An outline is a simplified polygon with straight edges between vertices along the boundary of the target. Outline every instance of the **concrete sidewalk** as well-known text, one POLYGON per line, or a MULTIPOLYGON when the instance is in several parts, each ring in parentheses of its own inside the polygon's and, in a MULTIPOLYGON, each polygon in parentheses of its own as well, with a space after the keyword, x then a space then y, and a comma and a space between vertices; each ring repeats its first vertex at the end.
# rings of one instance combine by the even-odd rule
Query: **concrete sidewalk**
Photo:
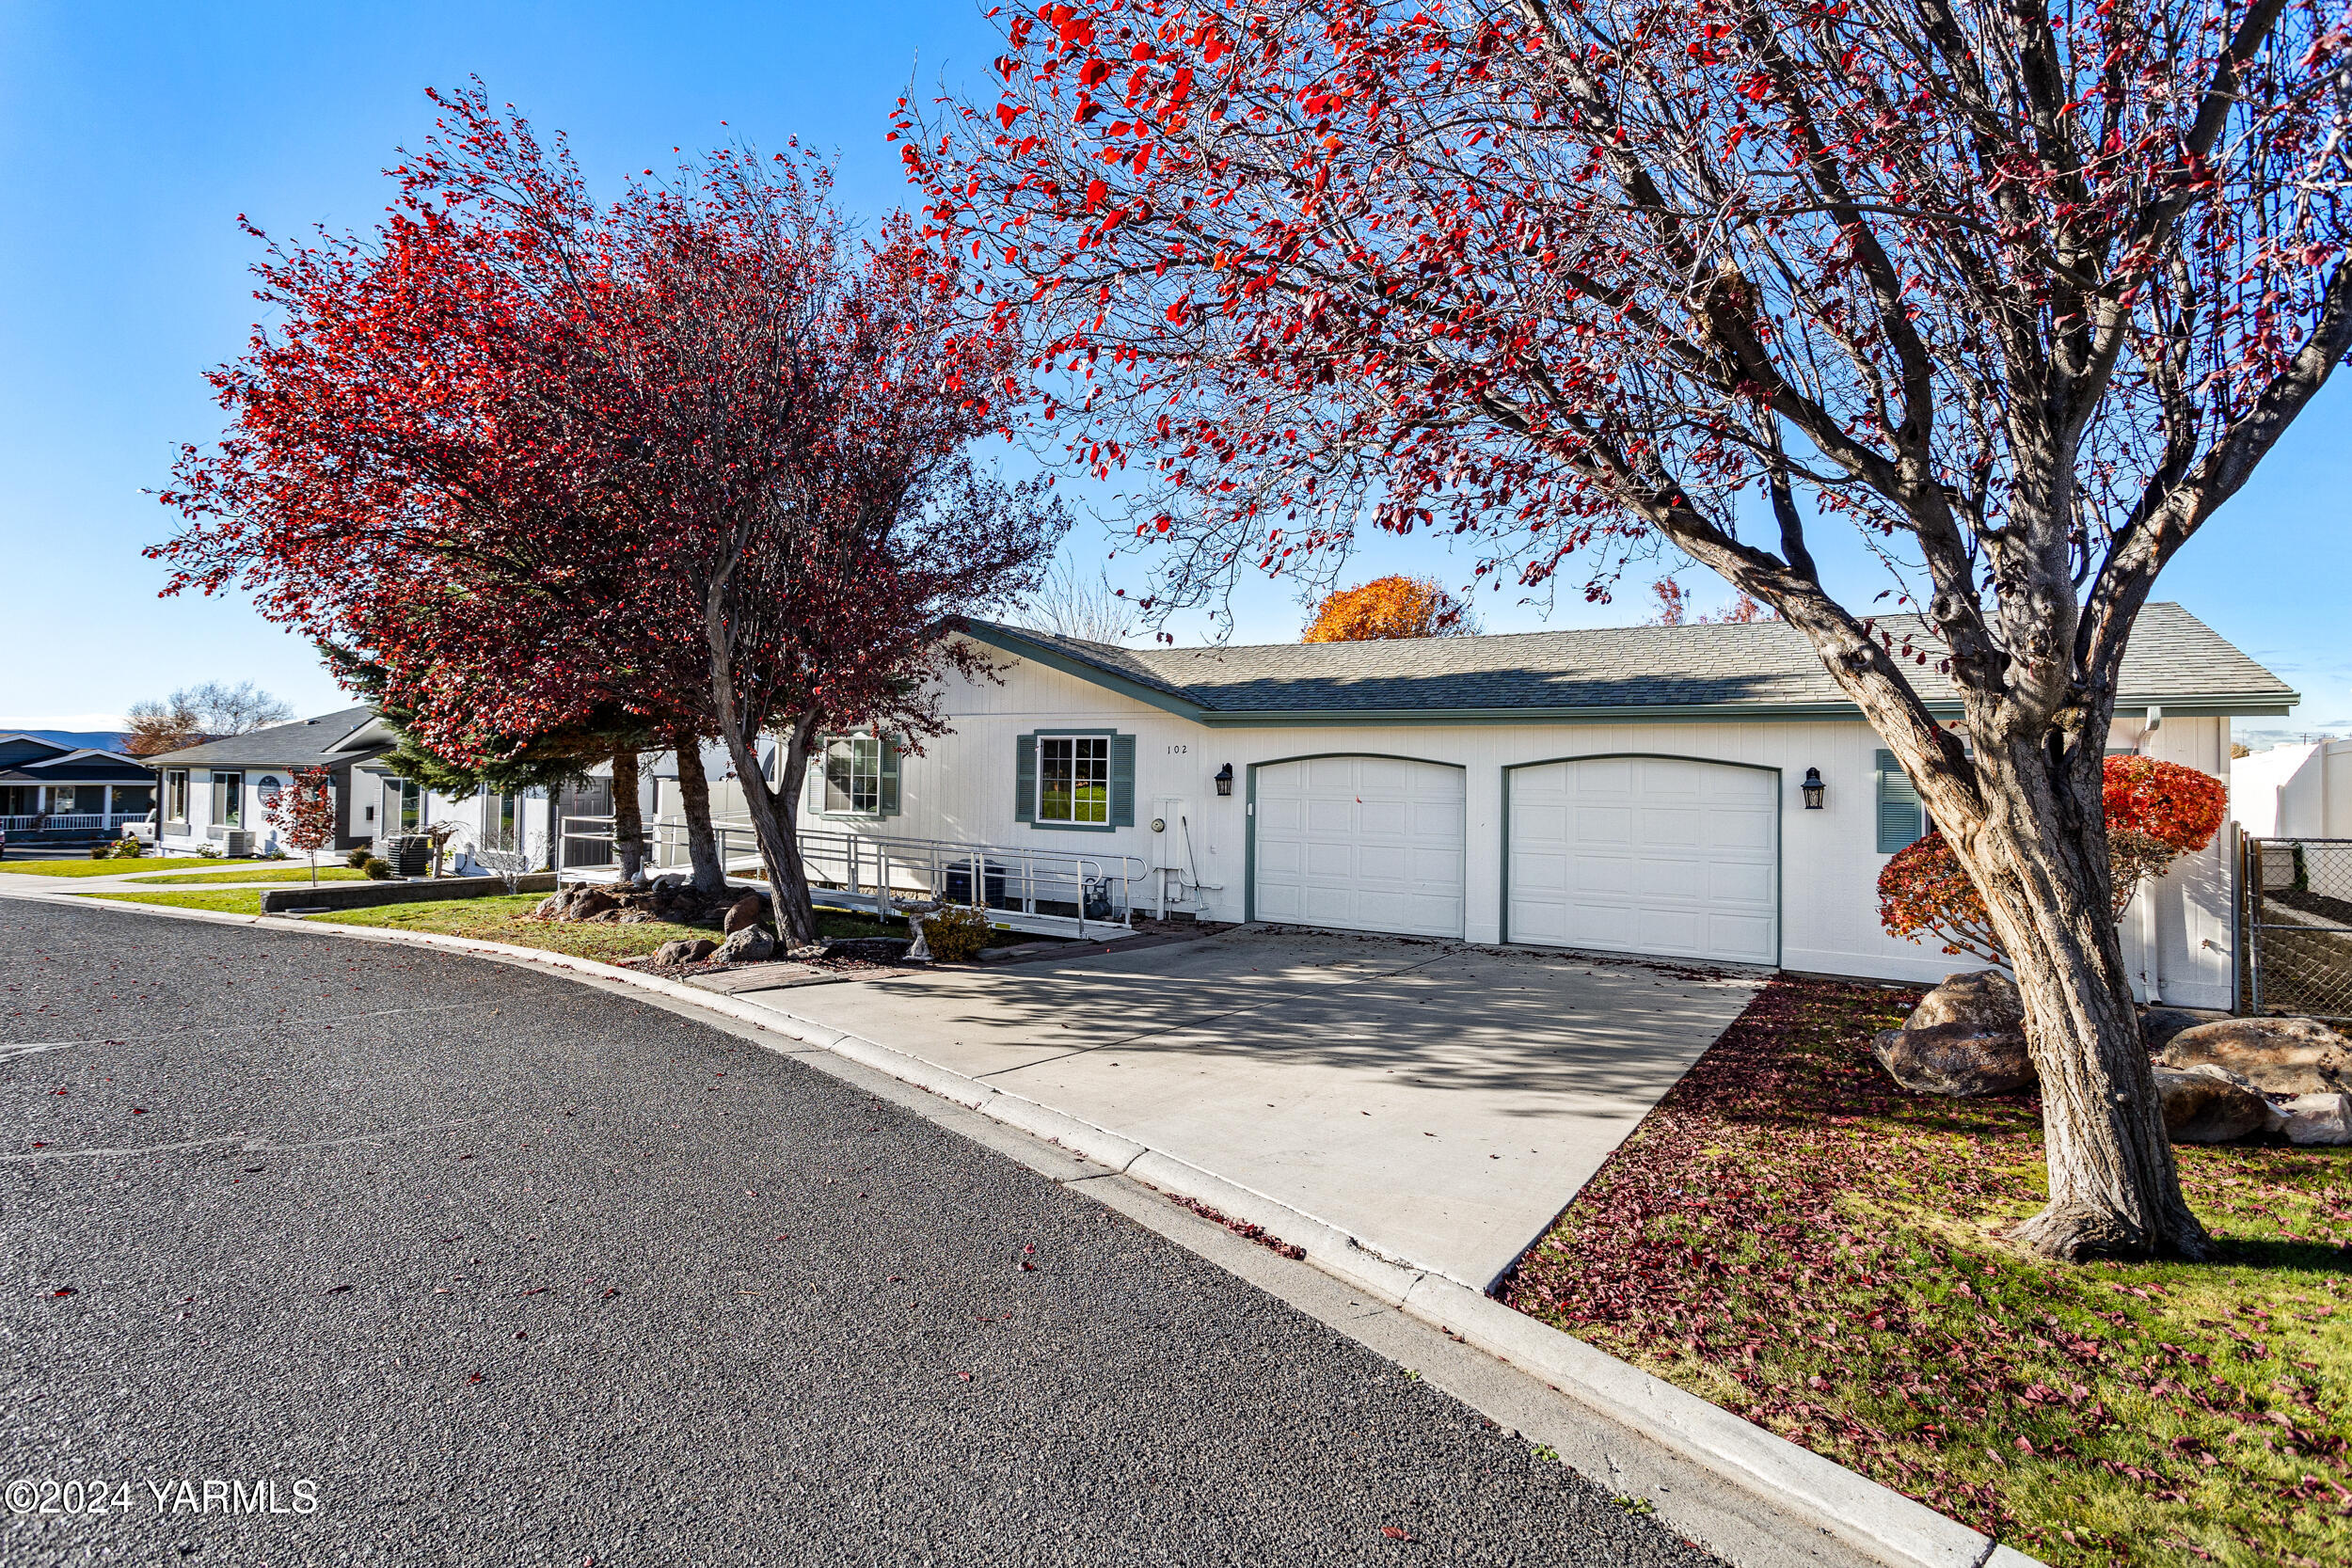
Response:
POLYGON ((1403 939, 1245 929, 1182 944, 994 971, 948 970, 815 988, 735 991, 735 1000, 824 1028, 855 1034, 1165 1152, 1352 1234, 1375 1252, 1483 1291, 1539 1235, 1653 1103, 1721 1034, 1762 983, 1759 977, 1403 939))

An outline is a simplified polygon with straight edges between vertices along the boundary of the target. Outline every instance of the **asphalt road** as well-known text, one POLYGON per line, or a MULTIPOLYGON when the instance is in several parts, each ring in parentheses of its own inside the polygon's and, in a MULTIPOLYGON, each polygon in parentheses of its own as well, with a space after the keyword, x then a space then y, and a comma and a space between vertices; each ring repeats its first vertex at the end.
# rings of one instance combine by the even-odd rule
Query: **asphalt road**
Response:
POLYGON ((1712 1560, 1392 1364, 1124 1218, 848 1084, 672 1014, 520 969, 413 949, 20 902, 0 902, 0 1387, 8 1414, 0 1456, 0 1497, 79 1514, 0 1513, 0 1559, 9 1563, 1395 1563, 1660 1564, 1712 1560))

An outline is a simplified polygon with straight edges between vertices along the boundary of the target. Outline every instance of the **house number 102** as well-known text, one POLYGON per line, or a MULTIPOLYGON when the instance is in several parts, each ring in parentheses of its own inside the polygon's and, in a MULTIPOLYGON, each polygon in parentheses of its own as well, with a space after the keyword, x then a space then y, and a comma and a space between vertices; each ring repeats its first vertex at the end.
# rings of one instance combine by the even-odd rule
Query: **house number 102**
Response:
POLYGON ((1184 744, 1173 744, 1167 747, 1167 754, 1185 754, 1188 751, 1188 746, 1184 744))

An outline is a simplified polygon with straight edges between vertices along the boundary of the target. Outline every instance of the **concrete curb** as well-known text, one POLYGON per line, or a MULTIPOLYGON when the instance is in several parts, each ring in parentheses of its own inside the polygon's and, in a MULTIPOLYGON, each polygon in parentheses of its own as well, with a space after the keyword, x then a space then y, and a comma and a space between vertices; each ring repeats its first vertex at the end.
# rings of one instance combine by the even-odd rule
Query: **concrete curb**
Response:
POLYGON ((2042 1568, 2039 1561, 1496 1300, 1455 1279, 1377 1254, 1340 1227, 1120 1134, 872 1040, 794 1017, 781 1010, 592 959, 447 935, 93 899, 72 894, 0 892, 3 897, 429 947, 586 977, 653 993, 834 1053, 1053 1144, 1163 1192, 1196 1201, 1304 1249, 1308 1261, 1347 1284, 1518 1368, 1747 1493, 1887 1563, 1933 1568, 2042 1568))

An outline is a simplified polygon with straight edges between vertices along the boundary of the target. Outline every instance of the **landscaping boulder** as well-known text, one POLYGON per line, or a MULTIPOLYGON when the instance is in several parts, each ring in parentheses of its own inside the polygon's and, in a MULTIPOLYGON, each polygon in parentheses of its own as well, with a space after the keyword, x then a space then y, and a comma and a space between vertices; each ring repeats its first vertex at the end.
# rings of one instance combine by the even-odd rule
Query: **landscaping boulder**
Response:
POLYGON ((2022 1045, 2024 1020, 2022 1001, 2014 980, 1997 969, 1954 974, 1928 993, 1906 1021, 1902 1028, 1912 1031, 1958 1024, 1975 1032, 2017 1031, 2022 1045))
POLYGON ((590 884, 582 884, 563 913, 562 918, 574 921, 589 921, 618 907, 619 901, 612 892, 603 887, 590 884))
POLYGON ((771 957, 775 949, 775 939, 764 927, 752 925, 733 932, 718 947, 713 956, 717 960, 729 963, 755 962, 764 960, 771 957))
POLYGON ((2143 1038, 2151 1053, 2159 1053, 2175 1037, 2189 1029, 2216 1021, 2217 1015, 2200 1013, 2176 1007, 2151 1006, 2141 1008, 2140 1019, 2143 1038))
POLYGON ((534 916, 545 919, 559 919, 565 906, 565 894, 559 890, 543 898, 533 911, 534 916))
POLYGON ((665 966, 680 966, 703 961, 717 950, 718 944, 705 939, 680 939, 663 943, 655 954, 655 963, 665 966))
POLYGON ((2352 1096, 2341 1093, 2315 1093, 2296 1097, 2275 1108, 2282 1123, 2280 1128, 2290 1142, 2298 1145, 2352 1145, 2352 1096))
POLYGON ((2278 1116, 2261 1091, 2242 1077, 2207 1062, 2180 1071, 2157 1066, 2153 1070, 2168 1134, 2173 1143, 2225 1144, 2272 1129, 2278 1124, 2278 1116))
POLYGON ((2352 1044, 2328 1026, 2309 1018, 2245 1018, 2201 1024, 2171 1037, 2155 1059, 2159 1066, 2179 1071, 2208 1064, 2234 1073, 2267 1094, 2296 1095, 2352 1092, 2352 1044))
POLYGON ((743 894, 726 911, 722 923, 723 931, 729 936, 759 923, 766 912, 764 898, 756 892, 743 894))
POLYGON ((1968 1098, 2011 1093, 2031 1086, 2037 1080, 2020 1028, 1979 1028, 1962 1022, 1883 1031, 1873 1039, 1874 1055, 1899 1085, 1916 1093, 1952 1098, 1968 1098))

